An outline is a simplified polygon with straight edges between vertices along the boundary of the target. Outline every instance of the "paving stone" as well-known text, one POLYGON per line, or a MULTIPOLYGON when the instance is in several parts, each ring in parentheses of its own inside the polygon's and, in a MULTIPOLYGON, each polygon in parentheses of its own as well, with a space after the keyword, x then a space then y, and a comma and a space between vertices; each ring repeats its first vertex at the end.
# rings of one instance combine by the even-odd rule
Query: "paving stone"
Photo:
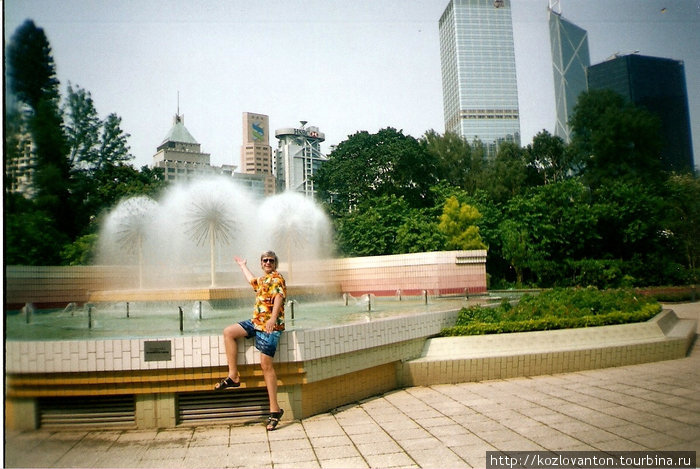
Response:
POLYGON ((266 468, 387 468, 485 467, 486 451, 547 450, 695 450, 700 450, 700 344, 698 340, 687 358, 654 363, 554 375, 401 389, 301 421, 283 420, 275 432, 267 432, 263 425, 217 425, 159 430, 81 431, 8 431, 5 435, 5 467, 79 467, 266 468))

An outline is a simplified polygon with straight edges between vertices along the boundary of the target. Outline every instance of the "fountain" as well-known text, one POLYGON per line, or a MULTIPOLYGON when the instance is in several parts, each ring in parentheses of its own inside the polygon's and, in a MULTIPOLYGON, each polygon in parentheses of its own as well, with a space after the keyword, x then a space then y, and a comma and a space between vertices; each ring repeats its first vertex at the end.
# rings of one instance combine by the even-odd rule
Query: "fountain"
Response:
POLYGON ((149 197, 143 196, 137 196, 125 200, 116 207, 108 216, 105 223, 104 232, 112 234, 109 238, 100 238, 102 250, 115 249, 114 255, 118 252, 122 259, 130 260, 129 255, 137 254, 136 262, 138 266, 138 287, 143 288, 143 277, 144 255, 143 243, 147 235, 147 230, 154 213, 157 203, 149 197))
MULTIPOLYGON (((284 193, 261 200, 253 198, 249 192, 228 179, 222 177, 198 180, 187 184, 177 184, 167 190, 158 202, 146 197, 136 197, 122 201, 108 215, 100 233, 97 261, 99 265, 138 266, 138 282, 131 290, 141 290, 141 294, 135 291, 132 299, 143 299, 143 290, 163 289, 161 298, 172 299, 184 290, 191 290, 185 298, 190 299, 194 289, 206 289, 201 299, 211 299, 213 289, 225 289, 244 284, 233 261, 234 254, 256 262, 260 252, 271 249, 279 253, 282 269, 289 283, 293 276, 293 263, 306 264, 305 274, 301 280, 311 283, 320 279, 313 275, 315 261, 329 257, 332 251, 330 222, 321 208, 309 198, 295 193, 284 193), (204 272, 208 272, 207 283, 204 279, 204 272)), ((128 300, 130 295, 123 288, 118 288, 119 294, 95 293, 91 301, 128 300)))
MULTIPOLYGON (((7 401, 11 428, 32 428, 54 409, 64 418, 67 396, 93 396, 96 403, 91 416, 105 413, 100 399, 116 395, 129 410, 116 425, 144 428, 170 427, 198 418, 216 421, 236 407, 235 394, 212 394, 212 388, 227 368, 220 330, 230 323, 251 317, 252 291, 232 259, 234 255, 246 258, 255 272, 260 252, 271 249, 279 253, 281 271, 287 279, 289 304, 286 333, 281 338, 276 358, 280 399, 292 419, 305 416, 397 387, 401 382, 396 373, 397 362, 420 354, 424 340, 454 322, 458 310, 465 305, 464 291, 485 292, 485 251, 455 251, 340 259, 332 258, 331 225, 319 206, 301 194, 285 193, 258 200, 230 179, 214 178, 174 185, 156 199, 137 197, 120 202, 106 217, 100 235, 98 265, 77 267, 7 267, 6 311, 26 305, 24 314, 7 314, 7 401), (186 401, 200 409, 188 414, 186 401)), ((259 358, 250 341, 242 341, 238 358, 244 392, 266 392, 259 371, 259 358)))

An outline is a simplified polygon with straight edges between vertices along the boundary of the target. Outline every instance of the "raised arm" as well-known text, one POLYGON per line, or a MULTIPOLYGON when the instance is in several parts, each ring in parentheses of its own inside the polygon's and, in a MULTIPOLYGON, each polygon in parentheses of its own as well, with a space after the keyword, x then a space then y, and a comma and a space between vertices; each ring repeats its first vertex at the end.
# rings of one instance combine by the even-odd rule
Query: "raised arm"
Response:
POLYGON ((234 258, 236 262, 239 266, 244 275, 249 283, 256 277, 253 274, 247 266, 247 261, 236 256, 234 258))

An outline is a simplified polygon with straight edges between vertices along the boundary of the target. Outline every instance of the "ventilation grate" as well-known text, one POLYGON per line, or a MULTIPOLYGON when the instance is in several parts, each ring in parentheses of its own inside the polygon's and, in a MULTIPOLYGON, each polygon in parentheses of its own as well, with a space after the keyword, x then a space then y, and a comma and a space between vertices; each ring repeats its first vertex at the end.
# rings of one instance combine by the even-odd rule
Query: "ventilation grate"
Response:
POLYGON ((178 424, 230 422, 246 423, 259 420, 266 417, 269 413, 269 402, 266 389, 258 390, 234 390, 212 393, 188 393, 178 394, 178 424))
POLYGON ((135 428, 135 400, 133 395, 120 395, 118 396, 89 396, 45 398, 39 399, 40 428, 48 429, 83 428, 118 429, 135 428))

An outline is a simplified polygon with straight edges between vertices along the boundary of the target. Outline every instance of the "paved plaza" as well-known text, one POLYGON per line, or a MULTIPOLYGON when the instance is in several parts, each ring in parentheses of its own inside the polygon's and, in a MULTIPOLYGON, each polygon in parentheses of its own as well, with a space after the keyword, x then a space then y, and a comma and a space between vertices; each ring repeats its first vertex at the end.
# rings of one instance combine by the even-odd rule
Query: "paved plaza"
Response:
MULTIPOLYGON (((223 467, 282 468, 407 468, 486 467, 486 451, 545 450, 587 450, 610 451, 637 450, 700 450, 700 346, 697 341, 686 358, 646 364, 535 377, 401 389, 299 421, 283 420, 277 431, 266 433, 263 423, 244 426, 222 425, 155 430, 102 431, 10 431, 5 434, 5 467, 124 467, 213 468, 223 467)), ((670 306, 682 317, 700 318, 700 303, 670 306)))

